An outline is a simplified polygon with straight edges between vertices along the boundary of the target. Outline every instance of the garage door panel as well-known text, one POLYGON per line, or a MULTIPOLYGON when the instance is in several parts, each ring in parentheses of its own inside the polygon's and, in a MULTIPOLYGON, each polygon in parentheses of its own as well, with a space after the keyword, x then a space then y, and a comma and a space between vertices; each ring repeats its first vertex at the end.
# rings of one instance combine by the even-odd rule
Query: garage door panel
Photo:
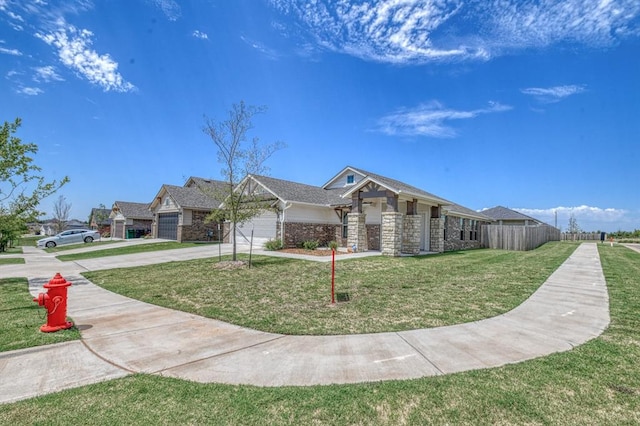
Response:
POLYGON ((260 215, 238 226, 236 240, 239 243, 249 243, 251 238, 251 233, 253 229, 253 244, 260 246, 269 240, 276 238, 277 222, 277 216, 275 212, 265 212, 260 215))
POLYGON ((178 213, 164 213, 158 215, 158 238, 165 239, 173 240, 177 240, 178 217, 178 213))

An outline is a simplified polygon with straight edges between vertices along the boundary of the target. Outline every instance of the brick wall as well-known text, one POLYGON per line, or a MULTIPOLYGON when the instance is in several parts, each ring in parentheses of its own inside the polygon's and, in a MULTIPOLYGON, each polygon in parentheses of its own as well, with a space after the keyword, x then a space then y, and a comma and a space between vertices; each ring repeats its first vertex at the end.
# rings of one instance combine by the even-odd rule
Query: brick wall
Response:
POLYGON ((331 241, 336 241, 340 242, 340 240, 336 240, 336 236, 341 236, 341 225, 302 223, 284 223, 284 236, 283 243, 285 247, 292 248, 300 246, 303 242, 308 241, 315 240, 319 241, 321 246, 325 246, 331 241))
POLYGON ((461 226, 459 217, 447 216, 445 222, 446 238, 444 242, 444 251, 450 251, 461 250, 478 248, 481 246, 480 241, 480 231, 478 231, 478 240, 470 240, 471 222, 469 219, 464 219, 462 226, 461 226), (461 230, 464 230, 464 240, 461 239, 461 230))
MULTIPOLYGON (((366 229, 368 245, 368 250, 380 250, 380 225, 374 224, 366 225, 366 229)), ((346 246, 346 238, 344 244, 343 246, 346 246)))
POLYGON ((219 237, 218 224, 215 222, 210 222, 206 223, 205 220, 209 212, 199 211, 192 211, 192 225, 184 225, 180 227, 181 229, 181 242, 194 241, 218 241, 219 237), (208 236, 210 231, 212 232, 212 237, 208 236))

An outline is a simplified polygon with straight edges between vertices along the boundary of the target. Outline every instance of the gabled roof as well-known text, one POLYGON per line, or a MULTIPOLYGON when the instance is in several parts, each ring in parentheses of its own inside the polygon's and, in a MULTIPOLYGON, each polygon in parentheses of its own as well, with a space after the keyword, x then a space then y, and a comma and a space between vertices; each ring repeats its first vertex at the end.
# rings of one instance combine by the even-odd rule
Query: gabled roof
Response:
POLYGON ((460 217, 466 217, 470 218, 489 222, 493 222, 495 220, 488 215, 482 214, 485 212, 478 212, 460 205, 454 203, 443 208, 447 214, 460 217))
POLYGON ((182 208, 201 210, 209 210, 218 208, 220 206, 220 202, 214 199, 203 190, 196 187, 185 187, 169 185, 164 185, 162 187, 173 200, 177 204, 182 208))
POLYGON ((115 201, 114 206, 118 208, 120 212, 125 218, 138 219, 153 219, 153 215, 149 208, 151 204, 147 203, 128 202, 122 201, 115 201))
POLYGON ((387 188, 392 191, 398 194, 404 194, 418 198, 425 198, 439 203, 445 205, 452 205, 453 203, 445 199, 403 182, 350 166, 347 167, 365 176, 360 182, 360 183, 348 189, 348 191, 343 194, 343 198, 348 196, 355 191, 361 189, 368 181, 372 181, 387 188))
POLYGON ((497 206, 489 209, 482 210, 481 213, 494 219, 495 220, 528 220, 533 221, 537 223, 543 223, 539 220, 502 206, 497 206))
POLYGON ((99 216, 103 218, 103 220, 99 223, 96 225, 109 225, 110 221, 109 216, 110 216, 111 210, 106 208, 92 208, 90 216, 90 220, 94 222, 96 217, 99 216))
POLYGON ((342 189, 328 190, 315 186, 284 180, 265 176, 251 175, 252 178, 279 199, 284 202, 292 202, 310 204, 331 206, 338 205, 344 205, 345 203, 341 196, 344 191, 342 189))

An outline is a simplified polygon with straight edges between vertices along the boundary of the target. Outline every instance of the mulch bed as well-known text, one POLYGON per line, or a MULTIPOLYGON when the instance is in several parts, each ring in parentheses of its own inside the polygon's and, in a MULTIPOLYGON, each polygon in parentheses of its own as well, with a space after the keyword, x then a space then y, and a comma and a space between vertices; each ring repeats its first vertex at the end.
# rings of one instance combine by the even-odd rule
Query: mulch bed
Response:
MULTIPOLYGON (((304 249, 300 248, 290 248, 286 249, 282 249, 277 251, 279 252, 305 255, 320 256, 331 256, 332 250, 325 249, 311 250, 304 249)), ((344 255, 349 253, 342 251, 336 251, 336 255, 344 255)))

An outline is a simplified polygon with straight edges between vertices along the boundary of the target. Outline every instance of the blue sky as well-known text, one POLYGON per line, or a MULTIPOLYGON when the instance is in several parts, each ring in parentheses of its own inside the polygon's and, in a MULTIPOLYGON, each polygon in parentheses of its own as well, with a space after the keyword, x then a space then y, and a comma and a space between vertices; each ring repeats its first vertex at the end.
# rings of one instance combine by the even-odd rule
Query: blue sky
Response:
MULTIPOLYGON (((637 0, 567 1, 456 0, 314 1, 277 0, 191 1, 154 0, 0 0, 0 121, 23 118, 18 137, 40 146, 36 161, 48 178, 71 177, 61 192, 72 205, 71 215, 82 220, 101 203, 109 207, 115 201, 151 202, 162 184, 182 185, 189 176, 221 178, 214 145, 203 132, 204 116, 223 119, 232 104, 240 101, 269 108, 255 118, 253 134, 266 143, 283 141, 288 147, 275 153, 268 163, 271 176, 320 186, 348 164, 406 182, 473 209, 507 206, 553 224, 556 211, 559 226, 566 229, 572 212, 583 230, 640 230, 640 4, 637 0)), ((51 216, 57 195, 42 202, 41 209, 51 216)))

